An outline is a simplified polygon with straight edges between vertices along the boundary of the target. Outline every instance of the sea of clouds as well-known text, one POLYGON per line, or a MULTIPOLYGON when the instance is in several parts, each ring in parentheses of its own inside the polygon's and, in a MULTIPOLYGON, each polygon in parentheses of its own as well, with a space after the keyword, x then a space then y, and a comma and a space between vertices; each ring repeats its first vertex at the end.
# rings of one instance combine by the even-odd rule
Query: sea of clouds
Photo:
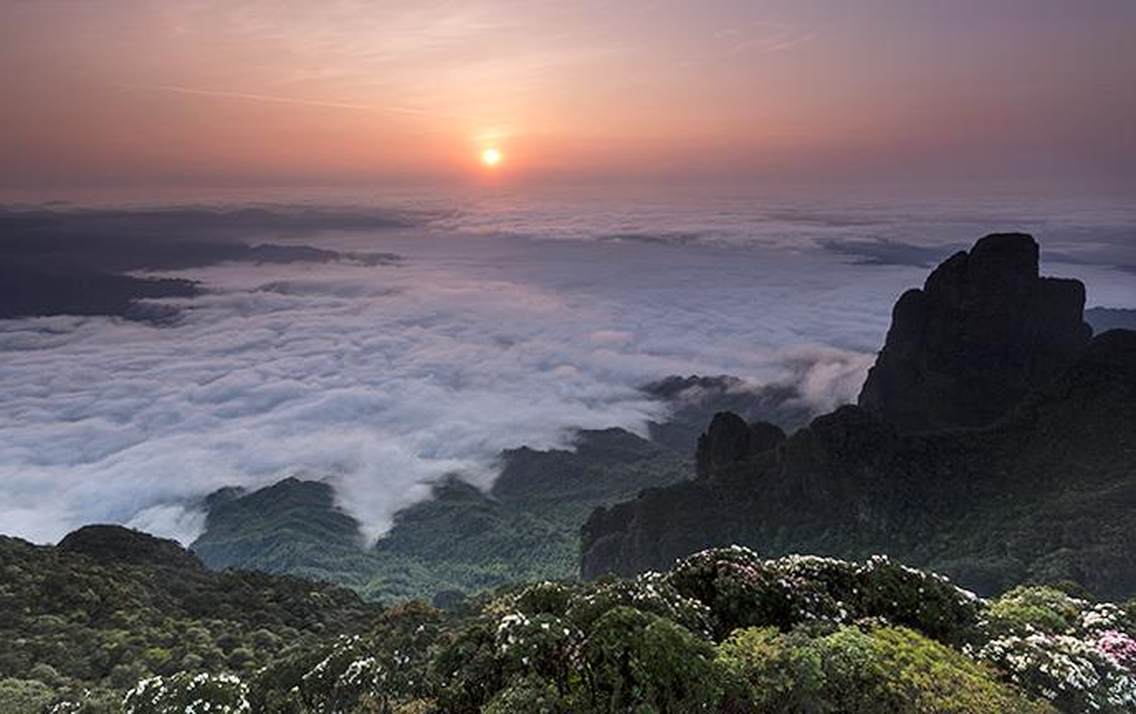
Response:
POLYGON ((792 383, 817 414, 854 399, 886 331, 892 303, 904 288, 921 284, 929 266, 990 230, 1030 229, 1044 244, 1047 271, 1086 280, 1090 305, 1136 307, 1131 268, 1136 265, 1135 213, 1127 205, 1049 205, 1043 215, 1027 206, 858 203, 826 207, 735 198, 531 197, 503 194, 414 202, 415 224, 396 228, 293 232, 275 238, 334 250, 395 253, 397 263, 224 264, 168 273, 201 281, 205 295, 175 303, 184 309, 177 325, 161 327, 109 318, 49 317, 0 322, 0 531, 47 543, 86 522, 119 522, 190 542, 204 525, 199 499, 216 488, 237 484, 253 488, 293 474, 332 479, 343 506, 360 519, 371 539, 384 532, 396 510, 428 496, 430 482, 453 471, 480 485, 492 483, 500 450, 525 444, 537 448, 570 445, 574 429, 619 426, 643 432, 647 420, 665 418, 666 405, 647 398, 638 387, 671 374, 736 374, 753 384, 792 383))

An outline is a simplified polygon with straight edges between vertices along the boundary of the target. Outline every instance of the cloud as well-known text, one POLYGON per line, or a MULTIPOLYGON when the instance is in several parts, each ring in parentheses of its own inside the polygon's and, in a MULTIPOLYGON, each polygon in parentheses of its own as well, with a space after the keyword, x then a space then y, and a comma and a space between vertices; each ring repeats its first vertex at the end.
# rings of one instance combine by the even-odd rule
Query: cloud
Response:
POLYGON ((965 249, 967 244, 958 244, 954 246, 929 246, 912 244, 890 239, 847 239, 830 238, 817 241, 821 247, 832 252, 857 258, 860 263, 867 265, 893 265, 923 267, 932 267, 956 251, 965 249))
MULTIPOLYGON (((331 479, 340 500, 373 538, 387 528, 396 510, 429 496, 429 483, 455 471, 480 486, 492 483, 499 450, 518 446, 571 447, 574 429, 619 426, 644 432, 649 421, 665 418, 666 405, 641 392, 639 386, 673 374, 734 374, 750 385, 791 385, 815 413, 853 399, 887 327, 892 303, 904 288, 922 283, 926 270, 909 265, 850 265, 815 245, 816 232, 861 230, 762 220, 748 206, 699 218, 681 207, 645 209, 634 204, 607 210, 601 202, 588 214, 563 205, 494 211, 492 204, 437 213, 414 228, 359 227, 295 235, 323 250, 402 255, 397 266, 346 261, 295 263, 224 263, 171 271, 168 275, 200 282, 201 295, 161 301, 184 311, 178 326, 162 329, 111 318, 52 317, 0 322, 0 522, 5 532, 47 542, 86 522, 126 522, 187 541, 200 529, 200 497, 225 485, 256 487, 298 472, 331 479), (687 243, 599 240, 621 232, 684 232, 702 221, 708 239, 687 243)), ((1100 289, 1119 295, 1126 289, 1114 271, 1099 272, 1100 289)), ((958 227, 928 229, 937 242, 958 227)))

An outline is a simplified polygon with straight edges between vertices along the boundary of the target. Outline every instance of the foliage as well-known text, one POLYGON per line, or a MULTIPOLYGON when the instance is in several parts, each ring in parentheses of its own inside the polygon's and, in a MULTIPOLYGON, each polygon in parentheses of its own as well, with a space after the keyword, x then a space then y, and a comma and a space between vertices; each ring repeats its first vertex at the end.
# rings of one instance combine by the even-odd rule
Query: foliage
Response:
POLYGON ((645 711, 678 712, 713 711, 719 697, 716 672, 713 667, 714 647, 672 621, 622 605, 609 611, 596 622, 584 645, 583 658, 586 669, 587 700, 595 711, 645 711))
POLYGON ((704 551, 681 560, 670 573, 668 581, 681 595, 700 601, 714 613, 717 633, 721 636, 739 627, 770 624, 786 630, 806 620, 835 618, 839 613, 839 605, 826 591, 823 582, 797 577, 788 569, 780 569, 767 563, 751 550, 738 546, 728 548, 704 551))
POLYGON ((982 605, 975 594, 952 585, 944 576, 911 568, 894 562, 885 556, 872 556, 865 564, 857 569, 858 581, 858 608, 864 616, 882 617, 889 621, 917 629, 931 637, 952 644, 962 644, 974 636, 982 605))
MULTIPOLYGON (((109 711, 107 701, 121 702, 122 693, 144 678, 183 672, 250 676, 260 667, 292 651, 312 646, 343 633, 362 632, 381 611, 343 588, 292 578, 240 572, 212 573, 187 554, 153 563, 124 561, 114 552, 111 557, 57 547, 38 547, 16 539, 0 538, 0 639, 0 675, 25 684, 0 690, 0 712, 14 709, 15 703, 46 687, 52 692, 51 699, 70 703, 70 710, 109 711)), ((154 539, 118 528, 130 539, 154 539)))
POLYGON ((986 637, 976 656, 995 664, 1004 674, 1007 680, 1054 703, 1064 710, 1118 712, 1136 710, 1136 628, 1130 614, 1125 608, 1109 603, 1093 603, 1050 587, 1018 587, 991 603, 985 612, 982 624, 986 637))
POLYGON ((1079 620, 1085 603, 1054 587, 1017 587, 992 602, 985 612, 985 626, 991 635, 1003 635, 1018 632, 1037 632, 1052 634, 1065 632, 1073 628, 1079 620))
POLYGON ((709 637, 713 632, 714 616, 709 605, 699 600, 685 595, 672 585, 669 577, 656 573, 648 573, 629 580, 616 580, 600 583, 574 598, 566 613, 566 618, 584 629, 590 629, 598 618, 615 607, 624 606, 666 617, 694 632, 709 637))
POLYGON ((773 628, 750 628, 737 631, 719 647, 718 662, 730 680, 728 700, 731 711, 758 712, 862 712, 866 714, 916 712, 1043 712, 1047 709, 994 680, 990 673, 963 655, 906 628, 843 626, 828 634, 818 636, 802 631, 783 633, 773 628))
POLYGON ((179 673, 168 677, 155 677, 143 680, 128 692, 123 700, 123 714, 177 714, 199 711, 221 714, 247 714, 250 710, 247 694, 247 686, 237 677, 230 675, 220 675, 179 673))
POLYGON ((810 623, 843 623, 862 618, 878 618, 912 627, 946 643, 961 644, 975 635, 981 603, 972 593, 954 586, 944 577, 899 565, 882 556, 874 556, 861 564, 829 558, 794 556, 765 561, 749 548, 735 546, 704 551, 678 561, 667 580, 682 594, 705 604, 714 614, 719 637, 739 627, 773 625, 783 630, 810 623))
POLYGON ((3 580, 3 634, 12 645, 0 653, 0 711, 90 714, 210 711, 276 714, 463 714, 522 711, 567 714, 719 712, 725 714, 776 712, 1023 712, 1131 711, 1136 684, 1132 669, 1136 649, 1129 610, 1047 588, 1020 588, 993 602, 983 601, 939 577, 877 558, 862 562, 798 556, 767 560, 741 547, 708 550, 679 562, 670 572, 592 582, 540 581, 471 598, 457 610, 443 611, 414 600, 384 609, 367 606, 349 592, 297 579, 238 573, 210 573, 184 558, 175 566, 112 559, 0 540, 4 572, 20 577, 3 580))
POLYGON ((432 498, 397 512, 392 528, 371 548, 365 548, 359 522, 337 506, 331 484, 290 478, 251 493, 224 488, 207 499, 208 513, 205 532, 191 546, 210 568, 233 567, 328 580, 354 589, 368 600, 430 598, 443 591, 451 601, 455 595, 485 591, 515 582, 576 577, 582 527, 592 509, 634 496, 643 488, 665 485, 688 477, 690 464, 685 450, 680 454, 619 429, 579 432, 576 451, 519 449, 502 452, 503 473, 488 494, 455 478, 435 483, 432 498))
POLYGON ((55 696, 54 690, 44 682, 32 679, 0 678, 0 701, 3 705, 4 711, 10 714, 39 714, 52 702, 55 696))

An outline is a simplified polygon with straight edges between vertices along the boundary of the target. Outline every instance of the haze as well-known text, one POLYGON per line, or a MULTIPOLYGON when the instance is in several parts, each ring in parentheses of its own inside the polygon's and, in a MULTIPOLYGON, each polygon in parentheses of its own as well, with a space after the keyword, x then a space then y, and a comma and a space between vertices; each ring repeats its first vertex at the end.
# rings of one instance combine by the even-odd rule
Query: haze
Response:
POLYGON ((1024 179, 1061 187, 1127 192, 1136 180, 1136 43, 1136 4, 1125 0, 1068 1, 1028 0, 941 2, 460 2, 344 2, 318 3, 257 2, 147 3, 6 2, 0 9, 0 185, 48 194, 60 188, 109 186, 315 184, 451 179, 490 181, 479 157, 490 147, 506 156, 493 181, 746 178, 782 181, 893 180, 920 183, 1024 179))

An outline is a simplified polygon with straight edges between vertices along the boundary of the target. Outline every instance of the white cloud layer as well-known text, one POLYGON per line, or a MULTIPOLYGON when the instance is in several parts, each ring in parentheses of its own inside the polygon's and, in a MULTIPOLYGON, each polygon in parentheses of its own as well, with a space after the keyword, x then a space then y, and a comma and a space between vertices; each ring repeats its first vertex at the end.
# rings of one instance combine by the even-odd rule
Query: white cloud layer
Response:
MULTIPOLYGON (((43 318, 0 323, 0 532, 52 542, 76 526, 93 521, 121 522, 189 542, 203 525, 193 501, 223 485, 259 486, 296 472, 332 477, 342 501, 374 538, 389 526, 393 512, 428 495, 430 481, 457 470, 476 483, 490 484, 501 448, 566 446, 574 428, 642 427, 661 414, 661 404, 646 400, 635 387, 670 374, 734 374, 756 383, 794 383, 818 413, 854 399, 887 326, 893 300, 904 288, 922 283, 926 269, 912 265, 851 265, 846 252, 823 249, 806 237, 887 237, 888 224, 766 216, 762 233, 740 220, 725 240, 710 216, 711 238, 667 240, 667 236, 689 236, 697 218, 661 210, 589 228, 564 214, 565 231, 552 219, 502 213, 496 225, 483 215, 442 221, 419 229, 303 238, 322 247, 396 252, 406 258, 399 266, 320 265, 223 265, 178 274, 202 280, 210 293, 189 302, 181 325, 163 329, 103 318, 43 318), (577 238, 620 235, 614 240, 550 240, 533 236, 577 238)), ((1097 279, 1089 287, 1119 306, 1136 304, 1119 271, 1084 266, 1097 279)), ((967 225, 934 240, 969 242, 982 232, 967 225)))

